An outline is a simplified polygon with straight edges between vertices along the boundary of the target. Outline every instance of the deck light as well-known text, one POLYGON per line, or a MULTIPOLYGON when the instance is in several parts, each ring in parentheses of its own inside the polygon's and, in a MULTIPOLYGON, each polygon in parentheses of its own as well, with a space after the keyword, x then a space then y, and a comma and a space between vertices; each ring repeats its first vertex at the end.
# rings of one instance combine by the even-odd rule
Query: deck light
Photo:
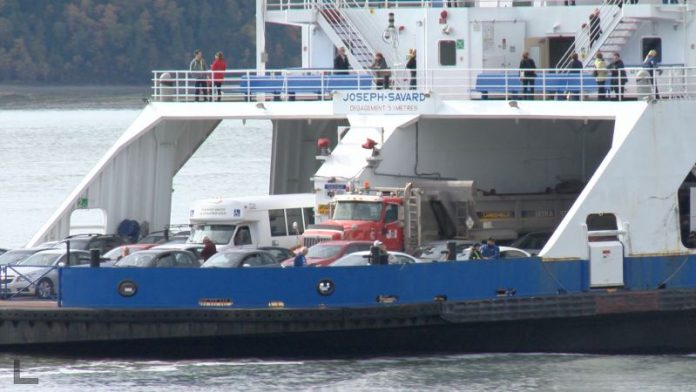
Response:
POLYGON ((377 142, 370 138, 367 138, 365 142, 360 146, 365 149, 374 149, 377 144, 377 142))
POLYGON ((317 149, 320 155, 325 156, 329 155, 331 153, 330 144, 330 140, 327 138, 321 138, 317 139, 317 149))

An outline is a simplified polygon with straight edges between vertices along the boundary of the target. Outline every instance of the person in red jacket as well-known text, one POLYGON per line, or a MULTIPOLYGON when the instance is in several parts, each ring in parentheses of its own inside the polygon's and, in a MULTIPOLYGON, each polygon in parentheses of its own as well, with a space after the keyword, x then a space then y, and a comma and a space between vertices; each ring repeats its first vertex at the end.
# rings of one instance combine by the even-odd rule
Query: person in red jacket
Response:
POLYGON ((220 102, 221 101, 222 89, 221 87, 224 79, 224 72, 226 69, 226 65, 223 53, 220 51, 215 54, 215 59, 211 66, 211 69, 213 73, 213 79, 214 87, 213 96, 217 91, 217 101, 220 102))

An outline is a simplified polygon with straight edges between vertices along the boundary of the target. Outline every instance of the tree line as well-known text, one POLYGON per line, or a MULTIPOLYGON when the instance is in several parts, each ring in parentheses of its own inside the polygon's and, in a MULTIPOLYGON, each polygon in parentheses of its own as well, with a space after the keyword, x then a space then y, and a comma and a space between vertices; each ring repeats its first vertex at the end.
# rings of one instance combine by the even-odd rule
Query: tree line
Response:
MULTIPOLYGON (((0 0, 0 83, 85 84, 148 84, 155 69, 187 69, 195 48, 202 50, 209 65, 218 49, 224 52, 229 68, 255 68, 255 2, 249 0, 0 0)), ((269 55, 268 67, 300 66, 300 34, 290 27, 267 25, 267 51, 269 55)))

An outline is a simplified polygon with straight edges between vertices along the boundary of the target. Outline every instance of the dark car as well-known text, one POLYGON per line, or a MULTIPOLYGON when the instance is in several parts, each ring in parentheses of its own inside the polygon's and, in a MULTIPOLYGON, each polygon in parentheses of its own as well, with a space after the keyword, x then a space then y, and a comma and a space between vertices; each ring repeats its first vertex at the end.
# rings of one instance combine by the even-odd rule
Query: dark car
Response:
POLYGON ((99 249, 102 255, 116 247, 123 245, 125 242, 120 236, 116 235, 90 234, 80 234, 76 235, 72 235, 67 237, 58 243, 55 247, 58 248, 64 248, 69 240, 71 249, 88 251, 92 249, 99 249))
POLYGON ((195 255, 188 251, 172 250, 158 250, 148 249, 139 251, 121 259, 113 264, 113 267, 128 267, 159 268, 199 268, 200 264, 195 255))
POLYGON ((268 246, 264 246, 257 249, 265 251, 271 254, 279 263, 286 259, 295 257, 295 253, 289 249, 282 247, 268 246))
POLYGON ((45 248, 38 247, 36 248, 23 248, 10 250, 0 255, 0 265, 13 265, 19 262, 40 251, 48 249, 49 248, 45 248))
POLYGON ((279 263, 270 253, 260 250, 238 249, 229 249, 218 253, 217 253, 209 258, 202 266, 204 268, 229 268, 252 267, 280 267, 279 263))

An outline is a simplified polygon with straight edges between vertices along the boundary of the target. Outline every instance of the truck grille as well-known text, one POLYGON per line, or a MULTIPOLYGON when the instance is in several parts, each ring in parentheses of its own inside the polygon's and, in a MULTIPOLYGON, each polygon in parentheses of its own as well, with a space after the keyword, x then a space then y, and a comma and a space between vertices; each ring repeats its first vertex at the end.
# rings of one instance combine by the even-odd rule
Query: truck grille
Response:
POLYGON ((331 239, 331 237, 327 236, 315 236, 311 237, 304 237, 303 240, 303 246, 308 247, 314 246, 315 245, 321 242, 327 241, 331 239))

